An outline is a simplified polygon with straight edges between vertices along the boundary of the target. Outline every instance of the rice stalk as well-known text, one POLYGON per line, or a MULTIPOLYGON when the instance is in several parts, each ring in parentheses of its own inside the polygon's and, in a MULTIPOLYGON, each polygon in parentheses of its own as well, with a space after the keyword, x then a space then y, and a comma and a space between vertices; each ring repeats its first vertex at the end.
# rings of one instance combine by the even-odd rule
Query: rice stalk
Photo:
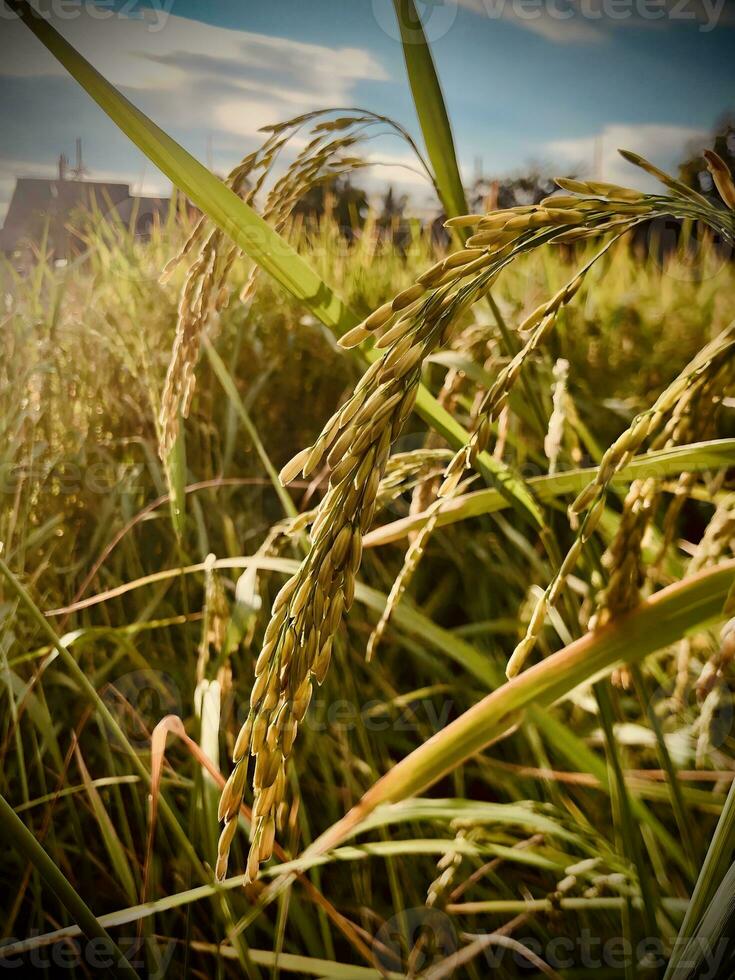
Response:
POLYGON ((713 179, 715 185, 723 201, 729 208, 735 210, 735 185, 727 165, 717 153, 711 150, 705 150, 703 154, 707 164, 708 169, 713 179))
POLYGON ((554 576, 535 606, 525 635, 513 652, 507 666, 507 675, 511 677, 517 674, 534 648, 549 609, 555 605, 567 579, 574 569, 585 545, 596 529, 605 508, 606 496, 611 482, 617 474, 641 448, 647 439, 656 434, 683 396, 691 397, 694 391, 709 384, 729 361, 735 342, 735 324, 725 330, 701 351, 665 390, 650 409, 636 416, 632 423, 605 452, 596 476, 571 504, 569 511, 573 522, 584 512, 575 540, 554 576))
MULTIPOLYGON (((334 635, 352 601, 362 550, 362 536, 370 527, 376 507, 378 490, 392 444, 404 426, 417 396, 423 361, 437 346, 448 343, 460 313, 484 295, 499 273, 517 257, 570 231, 606 232, 614 225, 616 234, 568 284, 529 318, 526 328, 534 330, 529 343, 537 347, 559 308, 575 294, 584 275, 619 236, 620 223, 627 230, 645 214, 679 208, 677 197, 663 200, 638 194, 635 203, 607 198, 580 199, 580 205, 525 207, 481 217, 465 248, 447 257, 418 278, 416 284, 379 308, 340 340, 344 347, 355 346, 374 334, 384 354, 367 370, 351 398, 328 421, 314 445, 303 449, 280 473, 284 485, 300 473, 307 478, 325 458, 330 469, 329 485, 311 526, 311 547, 301 566, 276 597, 255 672, 249 715, 237 738, 233 755, 234 767, 222 795, 218 816, 224 823, 218 851, 217 878, 224 877, 238 809, 245 789, 249 755, 255 759, 253 830, 246 875, 254 880, 260 864, 271 857, 275 835, 275 815, 285 793, 285 764, 313 693, 313 683, 322 684, 330 662, 334 635)), ((578 538, 532 615, 527 634, 508 662, 508 676, 516 672, 532 649, 548 608, 553 605, 583 546, 601 516, 605 493, 611 479, 659 426, 683 392, 720 367, 733 342, 728 330, 708 347, 606 453, 594 482, 571 506, 574 514, 593 502, 581 526, 578 538)), ((485 411, 466 449, 448 466, 443 495, 455 488, 467 461, 473 463, 490 438, 490 418, 487 408, 496 406, 520 369, 517 360, 488 394, 485 411)), ((591 184, 592 194, 614 193, 591 184)))
POLYGON ((331 469, 329 485, 310 530, 311 547, 297 573, 286 584, 275 599, 262 650, 255 667, 256 677, 250 701, 250 713, 236 741, 233 757, 235 766, 222 795, 219 814, 225 825, 219 847, 217 874, 222 879, 248 769, 248 752, 255 758, 253 830, 247 873, 253 879, 260 863, 271 857, 275 832, 275 814, 285 792, 285 763, 311 699, 313 683, 322 684, 329 665, 334 635, 345 612, 351 607, 362 550, 362 534, 369 528, 376 506, 379 483, 386 466, 390 448, 414 406, 420 375, 420 363, 445 326, 440 302, 427 305, 426 317, 408 337, 409 344, 401 340, 367 371, 351 399, 329 421, 314 445, 298 454, 280 473, 284 485, 301 472, 307 478, 326 456, 331 469))
MULTIPOLYGON (((346 155, 368 138, 370 128, 384 127, 407 142, 431 179, 430 174, 415 144, 405 129, 388 117, 363 110, 351 110, 351 115, 328 118, 341 110, 327 109, 306 113, 262 130, 267 136, 260 147, 246 156, 227 176, 224 183, 252 208, 256 207, 259 194, 263 191, 284 148, 303 127, 312 126, 306 143, 287 170, 268 190, 261 215, 278 234, 286 232, 295 207, 314 187, 331 182, 369 164, 359 157, 346 155)), ((223 230, 210 224, 203 215, 198 221, 179 254, 169 261, 162 274, 162 281, 169 279, 178 265, 188 259, 189 264, 180 298, 175 338, 163 390, 159 419, 162 459, 169 452, 178 431, 179 419, 188 417, 195 385, 195 369, 204 332, 229 302, 228 279, 235 261, 244 253, 223 230)), ((240 292, 240 301, 247 304, 252 297, 260 269, 254 264, 240 292)))
MULTIPOLYGON (((434 491, 432 479, 427 478, 416 486, 411 502, 410 513, 426 513, 427 519, 419 531, 411 535, 409 545, 401 568, 393 583, 384 608, 377 623, 371 632, 366 648, 366 661, 370 662, 374 657, 391 617, 414 577, 437 523, 438 515, 443 503, 437 497, 432 503, 428 503, 429 496, 434 491)), ((448 407, 459 388, 460 382, 460 372, 453 369, 447 373, 437 398, 440 405, 448 407)), ((429 433, 425 443, 429 448, 438 440, 434 433, 429 433)), ((461 485, 457 492, 457 496, 465 486, 461 485)))
POLYGON ((544 451, 549 461, 549 474, 553 475, 557 469, 559 457, 562 449, 567 411, 568 396, 567 387, 569 368, 569 363, 566 359, 560 358, 555 363, 553 371, 554 382, 552 388, 552 411, 549 421, 547 433, 544 440, 544 451))

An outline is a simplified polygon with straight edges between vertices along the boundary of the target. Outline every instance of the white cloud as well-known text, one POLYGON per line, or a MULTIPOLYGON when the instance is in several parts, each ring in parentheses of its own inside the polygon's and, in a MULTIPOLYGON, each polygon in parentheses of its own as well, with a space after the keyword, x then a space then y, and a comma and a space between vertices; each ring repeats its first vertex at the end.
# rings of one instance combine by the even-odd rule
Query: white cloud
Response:
MULTIPOLYGON (((177 72, 175 64, 171 66, 171 56, 198 57, 212 68, 228 63, 243 74, 274 70, 295 76, 302 85, 324 88, 331 77, 338 85, 350 80, 387 78, 382 65, 366 50, 352 47, 332 48, 282 37, 219 27, 170 14, 161 30, 151 31, 145 19, 120 16, 102 21, 80 12, 78 17, 55 23, 70 43, 116 84, 139 86, 169 84, 177 72)), ((41 59, 44 50, 19 20, 3 20, 3 32, 6 38, 2 74, 15 75, 64 74, 64 70, 50 54, 41 59)))
MULTIPOLYGON (((259 126, 292 116, 311 108, 345 104, 357 81, 387 79, 386 71, 368 50, 352 47, 333 48, 275 36, 221 28, 173 15, 169 16, 163 28, 152 32, 146 20, 118 17, 101 21, 80 13, 79 17, 60 24, 66 38, 114 84, 124 89, 143 105, 165 105, 167 121, 189 128, 200 126, 211 128, 214 114, 218 126, 225 132, 252 134, 259 126)), ((7 21, 2 23, 5 56, 0 74, 28 78, 63 76, 65 71, 19 21, 7 21)))
MULTIPOLYGON (((271 35, 222 28, 172 15, 159 30, 151 30, 149 21, 118 16, 100 20, 78 9, 78 17, 54 22, 71 44, 159 125, 200 156, 211 146, 213 168, 224 172, 263 139, 258 129, 313 109, 353 104, 355 86, 362 81, 386 81, 384 66, 367 50, 356 47, 333 48, 271 35)), ((20 21, 0 18, 3 42, 0 84, 5 77, 10 98, 0 101, 0 129, 9 126, 13 134, 5 149, 20 159, 1 159, 0 216, 14 184, 10 174, 54 175, 58 153, 68 147, 57 123, 63 112, 70 139, 81 135, 94 179, 135 176, 141 168, 141 156, 121 138, 119 149, 114 149, 99 113, 63 68, 20 21), (119 159, 120 173, 114 173, 119 159)), ((144 189, 160 190, 164 179, 151 165, 144 189)))
POLYGON ((581 44, 598 43, 605 40, 607 34, 594 23, 579 16, 566 4, 548 5, 525 4, 519 0, 456 0, 460 5, 480 16, 493 20, 501 19, 538 35, 551 42, 561 44, 581 44))
POLYGON ((544 148, 554 161, 582 175, 599 178, 612 182, 648 189, 656 186, 655 180, 625 161, 617 152, 619 148, 631 150, 640 154, 663 168, 675 168, 678 161, 682 158, 689 143, 695 141, 706 142, 707 131, 699 128, 664 124, 609 124, 597 133, 577 138, 556 140, 546 143, 544 148))

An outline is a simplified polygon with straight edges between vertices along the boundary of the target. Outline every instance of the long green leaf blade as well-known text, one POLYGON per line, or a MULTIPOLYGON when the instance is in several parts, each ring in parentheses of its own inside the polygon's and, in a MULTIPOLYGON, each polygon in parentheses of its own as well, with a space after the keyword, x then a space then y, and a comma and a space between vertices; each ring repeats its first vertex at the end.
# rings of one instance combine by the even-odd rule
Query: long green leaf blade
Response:
POLYGON ((452 132, 433 58, 414 0, 394 0, 394 4, 402 41, 403 52, 406 68, 416 110, 439 193, 446 212, 449 217, 468 212, 465 195, 457 162, 452 132))
MULTIPOLYGON (((716 917, 716 909, 709 915, 710 907, 718 890, 724 883, 735 852, 735 782, 731 788, 701 869, 663 980, 688 976, 688 970, 678 968, 687 961, 686 951, 689 947, 688 943, 707 927, 718 929, 718 923, 709 921, 712 917, 716 917)), ((733 884, 731 876, 729 880, 729 895, 732 896, 733 884)))
POLYGON ((114 967, 110 971, 116 975, 135 977, 139 976, 117 946, 107 931, 58 867, 13 810, 4 797, 0 796, 0 822, 6 841, 11 842, 36 868, 87 937, 102 942, 107 953, 113 957, 114 967))
POLYGON ((675 641, 690 631, 722 615, 722 607, 735 575, 735 558, 715 568, 668 587, 604 629, 587 634, 564 649, 525 671, 486 697, 398 763, 368 791, 352 810, 311 846, 317 849, 334 847, 380 804, 405 799, 425 789, 521 722, 526 710, 547 707, 581 684, 607 675, 618 662, 634 663, 675 641))
MULTIPOLYGON (((720 885, 699 921, 693 934, 676 961, 677 965, 672 972, 667 972, 666 976, 674 980, 693 980, 698 977, 713 976, 712 967, 718 970, 718 976, 732 976, 733 946, 733 923, 735 919, 735 863, 728 868, 720 885)), ((680 948, 681 936, 675 950, 680 948)))
MULTIPOLYGON (((732 465, 735 460, 735 439, 721 439, 658 450, 636 457, 616 475, 612 486, 627 484, 630 480, 652 476, 661 479, 687 472, 696 472, 721 469, 732 465)), ((473 492, 448 500, 434 517, 438 528, 464 520, 502 510, 507 506, 505 498, 497 489, 487 489, 473 492)), ((593 467, 532 478, 527 482, 536 499, 543 503, 568 494, 576 494, 595 477, 597 469, 593 467)), ((419 513, 376 528, 365 537, 365 546, 370 547, 391 543, 424 526, 430 515, 419 513)))

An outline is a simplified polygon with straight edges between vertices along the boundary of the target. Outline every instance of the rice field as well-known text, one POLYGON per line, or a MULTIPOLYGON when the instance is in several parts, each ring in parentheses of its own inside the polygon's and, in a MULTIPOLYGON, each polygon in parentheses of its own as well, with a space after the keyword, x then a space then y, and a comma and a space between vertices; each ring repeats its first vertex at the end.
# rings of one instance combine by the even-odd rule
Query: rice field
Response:
POLYGON ((3 966, 50 975, 405 977, 729 977, 735 811, 733 749, 734 389, 735 184, 716 152, 705 156, 718 194, 706 197, 632 153, 627 160, 659 181, 656 193, 568 177, 540 204, 467 215, 448 124, 426 110, 437 82, 427 45, 406 45, 406 62, 427 155, 405 131, 448 216, 446 244, 415 218, 391 229, 372 212, 357 233, 346 235, 332 202, 318 219, 295 207, 310 190, 362 169, 361 143, 386 117, 321 111, 275 126, 222 183, 125 102, 46 26, 26 14, 30 26, 99 103, 202 211, 198 219, 183 204, 144 241, 93 214, 80 219, 81 253, 65 267, 54 263, 42 239, 28 268, 2 267, 4 356, 0 365, 3 493, 0 502, 1 777, 3 966), (650 223, 674 218, 680 231, 674 247, 662 249, 650 223), (286 168, 278 155, 297 132, 304 148, 286 168))

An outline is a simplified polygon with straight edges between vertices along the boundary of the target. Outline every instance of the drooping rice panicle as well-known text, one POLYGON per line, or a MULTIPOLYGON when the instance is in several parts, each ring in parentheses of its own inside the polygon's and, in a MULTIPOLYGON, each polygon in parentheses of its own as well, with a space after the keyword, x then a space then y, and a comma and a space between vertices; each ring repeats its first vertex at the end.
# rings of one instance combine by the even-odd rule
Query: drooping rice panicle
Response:
POLYGON ((575 540, 556 573, 535 606, 524 637, 516 647, 507 665, 506 672, 509 678, 517 674, 534 648, 549 609, 555 605, 568 577, 575 567, 584 546, 594 532, 602 516, 610 483, 616 474, 660 428, 681 397, 690 389, 706 385, 709 381, 731 357, 735 342, 735 326, 731 326, 700 351, 690 363, 664 391, 649 410, 636 416, 631 425, 606 451, 598 469, 596 477, 578 496, 570 507, 570 516, 575 519, 580 514, 585 512, 575 540))
POLYGON ((527 360, 542 343, 552 328, 558 311, 572 299, 581 286, 586 274, 617 240, 617 236, 608 242, 577 272, 573 278, 548 301, 532 312, 518 328, 521 333, 530 332, 530 336, 523 347, 498 375, 493 385, 484 397, 468 444, 458 451, 447 469, 444 483, 440 491, 440 496, 446 496, 453 491, 466 468, 473 465, 478 455, 486 449, 490 437, 492 424, 506 403, 511 390, 527 360))
MULTIPOLYGON (((399 311, 401 325, 380 359, 367 370, 352 396, 327 423, 313 446, 301 451, 280 473, 285 484, 300 472, 307 478, 325 458, 331 470, 328 490, 318 508, 311 530, 311 547, 302 565, 277 596, 257 664, 250 713, 235 743, 234 768, 222 794, 219 816, 225 822, 216 864, 219 878, 226 873, 227 857, 246 780, 249 753, 255 757, 253 836, 247 872, 252 879, 260 863, 271 855, 274 830, 273 815, 284 795, 286 760, 311 698, 312 680, 321 684, 329 665, 334 634, 353 598, 355 578, 361 556, 361 539, 373 519, 379 483, 392 445, 414 407, 423 360, 440 344, 446 343, 461 312, 486 293, 495 277, 512 257, 530 248, 523 238, 500 256, 489 252, 468 283, 462 283, 472 263, 442 266, 432 272, 433 292, 406 310, 402 294, 364 320, 363 329, 370 333, 384 329, 399 311)), ((426 280, 422 293, 432 288, 426 280)))
POLYGON ((704 150, 704 156, 708 169, 713 179, 715 185, 723 201, 730 209, 735 210, 735 183, 727 165, 717 153, 711 150, 704 150))
MULTIPOLYGON (((203 216, 197 223, 179 255, 169 263, 161 278, 168 278, 175 267, 197 248, 197 253, 187 272, 180 296, 175 339, 166 375, 159 414, 159 449, 161 457, 165 459, 176 438, 180 418, 188 416, 194 389, 194 373, 199 354, 202 334, 208 324, 225 305, 228 297, 226 281, 239 250, 219 228, 209 226, 203 216)), ((271 139, 257 152, 249 154, 228 176, 226 184, 248 204, 252 204, 267 174, 276 151, 277 141, 271 139), (257 175, 255 181, 251 184, 252 175, 257 175)))
MULTIPOLYGON (((602 558, 602 564, 608 571, 608 582, 595 599, 595 611, 587 625, 588 629, 595 629, 634 607, 639 602, 641 589, 655 578, 673 540, 679 516, 692 488, 696 482, 696 475, 683 472, 678 478, 671 502, 664 515, 657 555, 646 569, 643 552, 646 534, 652 524, 662 492, 662 481, 654 476, 632 482, 624 502, 619 527, 613 540, 602 558)), ((706 439, 710 436, 721 400, 719 392, 725 383, 716 375, 700 386, 684 391, 662 431, 651 443, 651 449, 662 449, 706 439)), ((687 682, 690 643, 685 639, 680 643, 675 691, 672 698, 675 703, 682 698, 687 682)), ((631 686, 628 670, 624 667, 614 671, 612 681, 623 687, 631 686)), ((689 562, 688 573, 697 571, 696 563, 689 562)))
MULTIPOLYGON (((285 232, 296 205, 315 186, 333 181, 367 164, 361 157, 346 155, 365 139, 369 127, 385 127, 408 142, 429 177, 430 173, 417 147, 405 129, 388 117, 363 110, 352 110, 351 114, 329 119, 338 109, 312 111, 263 130, 268 134, 262 145, 243 159, 224 180, 227 185, 253 208, 285 145, 302 127, 314 123, 311 136, 284 174, 271 186, 261 216, 281 233, 285 232)), ((188 416, 195 383, 194 374, 203 332, 229 301, 228 276, 233 264, 242 253, 221 229, 211 226, 203 216, 197 223, 178 256, 169 262, 161 278, 168 279, 176 266, 196 252, 185 279, 180 300, 175 339, 164 385, 159 420, 161 457, 165 458, 175 439, 180 419, 188 416)), ((241 302, 249 301, 258 276, 258 267, 253 267, 240 294, 241 302)))
POLYGON ((544 443, 544 451, 549 461, 549 474, 555 474, 563 443, 568 401, 567 384, 569 369, 569 362, 563 358, 559 358, 555 363, 553 371, 554 382, 552 388, 552 410, 544 443))
MULTIPOLYGON (((480 217, 466 247, 435 264, 410 287, 372 313, 340 342, 349 348, 372 336, 384 354, 369 367, 349 400, 328 421, 314 445, 301 451, 280 474, 284 484, 301 472, 307 478, 325 459, 330 470, 329 486, 311 525, 311 547, 300 568, 277 595, 256 667, 249 714, 235 742, 234 768, 222 794, 219 815, 224 824, 217 860, 217 876, 223 878, 251 755, 255 759, 252 839, 247 874, 252 879, 273 850, 276 813, 285 791, 285 764, 310 701, 313 683, 321 684, 328 669, 334 635, 353 598, 363 535, 370 525, 391 446, 411 412, 416 396, 423 362, 432 351, 450 341, 461 313, 485 294, 503 269, 518 257, 548 243, 569 241, 569 236, 612 232, 614 237, 555 297, 529 317, 531 351, 539 344, 559 308, 578 290, 582 276, 619 235, 645 216, 681 210, 698 211, 700 202, 680 204, 678 198, 656 198, 632 192, 619 200, 604 196, 621 191, 590 184, 596 196, 588 198, 551 198, 544 206, 517 208, 480 217)), ((657 430, 683 390, 696 382, 730 344, 729 339, 715 350, 711 344, 680 379, 607 451, 592 490, 575 503, 578 510, 594 499, 594 505, 585 517, 576 542, 531 618, 528 634, 509 664, 510 673, 517 669, 533 645, 549 605, 553 603, 600 516, 608 481, 645 440, 657 430)), ((490 417, 485 411, 467 448, 455 457, 462 465, 450 465, 448 474, 456 487, 467 460, 471 463, 490 438, 490 417)), ((512 363, 486 397, 486 406, 500 407, 504 386, 518 375, 518 362, 512 363)))
MULTIPOLYGON (((722 393, 727 382, 727 377, 721 385, 715 377, 711 382, 682 396, 673 415, 670 426, 666 427, 665 433, 667 437, 665 445, 676 445, 712 438, 716 431, 716 424, 722 402, 722 393)), ((677 477, 676 486, 661 523, 661 538, 657 553, 650 565, 647 573, 649 580, 653 580, 658 574, 670 546, 673 542, 680 514, 696 482, 696 475, 685 472, 677 477)), ((658 448, 664 440, 660 440, 651 448, 658 448)))
MULTIPOLYGON (((619 527, 601 562, 609 574, 607 585, 597 598, 597 609, 589 624, 590 629, 596 628, 637 605, 646 576, 643 548, 644 538, 653 520, 662 489, 662 481, 654 475, 633 481, 624 502, 619 527)), ((651 450, 668 448, 705 439, 711 430, 715 408, 722 400, 713 394, 722 384, 722 380, 715 374, 702 384, 685 390, 672 410, 671 417, 658 436, 651 443, 651 450)), ((678 483, 679 493, 674 496, 674 510, 665 516, 659 556, 665 554, 669 545, 675 518, 679 512, 684 495, 682 490, 692 482, 692 474, 681 474, 678 483)))
POLYGON ((274 816, 285 791, 285 763, 311 699, 313 683, 322 684, 329 665, 334 635, 345 612, 352 604, 362 549, 362 536, 372 523, 380 480, 387 464, 389 449, 414 407, 423 359, 436 346, 448 325, 448 321, 463 305, 459 298, 446 307, 446 290, 440 290, 426 301, 411 330, 368 369, 349 401, 329 420, 315 444, 297 455, 280 474, 285 484, 300 471, 307 477, 326 458, 331 470, 329 485, 312 525, 310 550, 296 573, 277 595, 255 670, 256 677, 250 700, 250 713, 236 741, 233 756, 234 768, 222 793, 219 815, 225 824, 218 854, 217 875, 223 877, 247 774, 249 754, 255 758, 253 830, 247 873, 253 879, 260 863, 271 856, 275 829, 274 816))

